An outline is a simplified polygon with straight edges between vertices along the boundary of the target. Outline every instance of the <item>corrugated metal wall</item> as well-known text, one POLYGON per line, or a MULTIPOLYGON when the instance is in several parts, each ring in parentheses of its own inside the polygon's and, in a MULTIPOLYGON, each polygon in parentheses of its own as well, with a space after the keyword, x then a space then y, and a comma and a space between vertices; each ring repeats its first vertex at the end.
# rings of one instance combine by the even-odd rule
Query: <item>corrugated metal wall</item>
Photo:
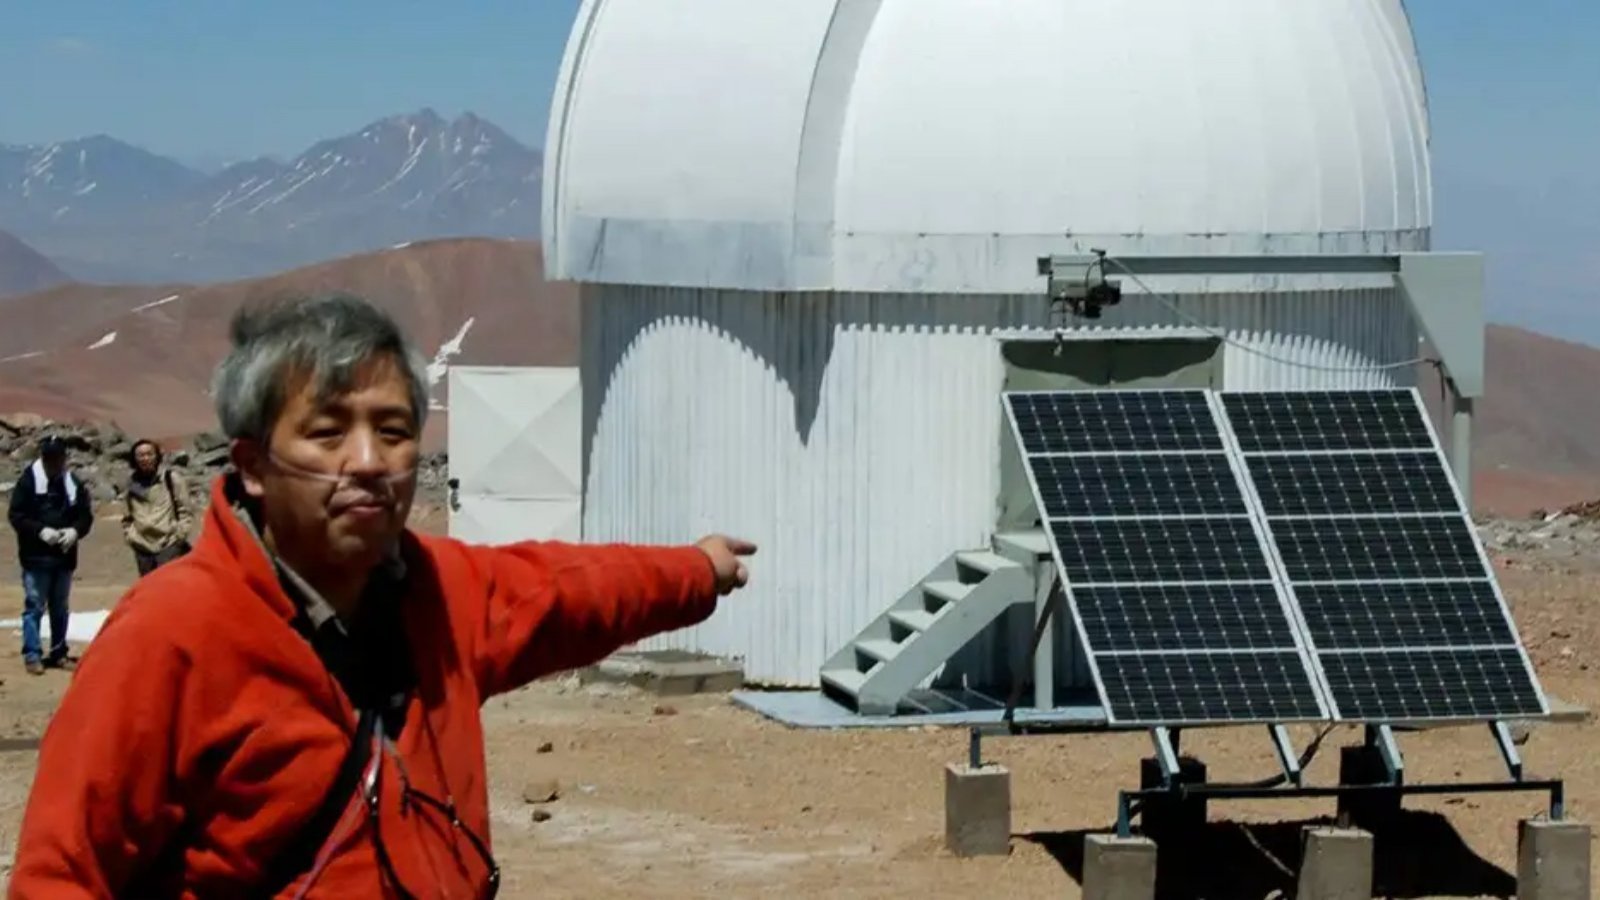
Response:
MULTIPOLYGON (((814 685, 823 660, 952 550, 988 545, 998 482, 999 387, 1003 376, 994 332, 1046 328, 1049 313, 1040 295, 994 297, 824 294, 777 295, 618 286, 587 286, 583 358, 585 457, 584 537, 589 541, 682 542, 714 530, 735 533, 759 542, 751 587, 729 599, 707 623, 652 640, 652 648, 679 648, 744 658, 748 679, 767 684, 814 685)), ((1405 360, 1417 354, 1416 331, 1403 300, 1388 289, 1196 296, 1180 300, 1185 317, 1226 329, 1225 376, 1228 387, 1321 387, 1411 384, 1413 371, 1316 371, 1284 362, 1339 368, 1405 360)), ((1131 295, 1097 327, 1146 333, 1191 329, 1169 307, 1131 295)))

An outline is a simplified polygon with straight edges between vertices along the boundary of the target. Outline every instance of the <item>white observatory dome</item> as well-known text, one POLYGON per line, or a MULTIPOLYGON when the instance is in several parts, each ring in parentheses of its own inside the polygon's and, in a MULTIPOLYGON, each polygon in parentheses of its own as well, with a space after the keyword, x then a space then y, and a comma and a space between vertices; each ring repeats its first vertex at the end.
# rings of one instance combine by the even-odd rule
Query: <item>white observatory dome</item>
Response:
POLYGON ((1401 0, 585 0, 573 29, 554 98, 547 147, 543 229, 549 277, 583 283, 584 540, 687 541, 713 529, 742 534, 761 544, 751 587, 704 624, 652 640, 652 645, 741 657, 752 682, 815 685, 820 664, 952 551, 987 545, 1017 506, 998 394, 1018 384, 1060 383, 1063 365, 1099 386, 1360 387, 1411 384, 1418 331, 1391 280, 1333 274, 1310 283, 1267 277, 1151 280, 1176 303, 1132 290, 1100 320, 1068 322, 1070 350, 1037 352, 1055 328, 1037 258, 1101 248, 1113 254, 1385 253, 1428 249, 1432 210, 1424 86, 1401 0))
POLYGON ((1374 251, 1425 249, 1432 214, 1423 81, 1401 0, 737 0, 585 0, 568 52, 550 126, 544 240, 552 276, 586 281, 761 289, 1002 292, 1037 290, 1036 256, 1090 249, 1154 253, 1374 251))

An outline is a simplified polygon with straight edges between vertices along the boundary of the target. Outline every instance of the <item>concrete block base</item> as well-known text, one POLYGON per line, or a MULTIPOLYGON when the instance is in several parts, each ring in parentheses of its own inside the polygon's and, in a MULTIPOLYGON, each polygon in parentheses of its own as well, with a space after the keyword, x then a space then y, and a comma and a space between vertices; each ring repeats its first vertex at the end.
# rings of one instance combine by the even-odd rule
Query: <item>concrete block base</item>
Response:
POLYGON ((1120 838, 1114 835, 1094 834, 1084 837, 1083 900, 1154 900, 1156 888, 1158 851, 1155 842, 1148 838, 1120 838))
POLYGON ((1591 830, 1588 825, 1567 821, 1525 820, 1519 823, 1518 900, 1588 900, 1591 896, 1591 830))
POLYGON ((957 856, 1006 855, 1010 853, 1011 819, 1011 805, 1009 771, 1002 766, 988 765, 975 769, 962 764, 948 764, 945 774, 946 847, 957 856))
POLYGON ((660 696, 680 696, 693 694, 731 692, 744 686, 743 664, 725 659, 669 650, 665 651, 620 652, 578 672, 580 684, 599 682, 628 684, 660 696))
POLYGON ((1304 830, 1302 837, 1302 855, 1296 900, 1369 900, 1373 895, 1373 836, 1361 830, 1320 827, 1312 827, 1304 830))

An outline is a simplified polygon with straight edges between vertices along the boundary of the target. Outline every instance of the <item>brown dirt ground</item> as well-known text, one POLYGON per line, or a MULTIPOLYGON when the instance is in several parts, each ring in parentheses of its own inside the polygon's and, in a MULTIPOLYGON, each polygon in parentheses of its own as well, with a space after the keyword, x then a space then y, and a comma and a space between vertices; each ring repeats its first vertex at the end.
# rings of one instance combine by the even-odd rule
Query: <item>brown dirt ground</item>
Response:
MULTIPOLYGON (((873 897, 946 896, 1079 897, 1082 834, 1111 826, 1116 789, 1136 785, 1138 759, 1149 752, 1144 735, 1037 737, 989 740, 985 753, 1012 771, 1014 846, 1009 859, 957 860, 943 850, 943 766, 965 759, 966 734, 957 729, 874 732, 795 731, 737 709, 723 695, 664 700, 605 685, 579 686, 570 678, 541 682, 486 706, 496 854, 505 868, 504 897, 873 897), (557 779, 560 799, 539 808, 524 803, 521 788, 533 779, 557 779), (533 822, 535 808, 550 812, 549 821, 533 822)), ((1379 842, 1379 880, 1385 896, 1509 896, 1514 890, 1516 821, 1544 809, 1540 795, 1504 794, 1410 800, 1405 836, 1379 842)), ((1503 582, 1549 692, 1586 707, 1600 705, 1600 623, 1590 610, 1600 584, 1600 559, 1501 559, 1503 582)), ((1173 874, 1176 896, 1263 898, 1279 890, 1292 897, 1298 827, 1332 812, 1331 801, 1213 803, 1208 832, 1192 847, 1208 861, 1203 876, 1173 874)), ((61 672, 33 678, 22 673, 18 637, 8 632, 0 649, 0 852, 8 863, 37 759, 33 746, 68 680, 61 672)), ((1600 804, 1600 738, 1593 724, 1537 728, 1522 751, 1531 771, 1566 777, 1570 815, 1589 821, 1600 804)), ((1499 777, 1504 771, 1485 729, 1402 734, 1412 781, 1499 777)), ((1184 748, 1206 760, 1213 778, 1247 781, 1276 771, 1266 735, 1255 728, 1188 733, 1184 748)), ((134 574, 113 522, 103 521, 89 539, 72 605, 79 611, 110 606, 134 574)), ((21 599, 9 529, 0 529, 0 618, 19 615, 21 599)), ((1310 770, 1311 781, 1324 782, 1335 776, 1336 744, 1359 741, 1357 729, 1336 731, 1310 770)), ((417 524, 436 531, 444 517, 431 510, 417 524)), ((1298 728, 1295 740, 1304 747, 1311 731, 1298 728)))

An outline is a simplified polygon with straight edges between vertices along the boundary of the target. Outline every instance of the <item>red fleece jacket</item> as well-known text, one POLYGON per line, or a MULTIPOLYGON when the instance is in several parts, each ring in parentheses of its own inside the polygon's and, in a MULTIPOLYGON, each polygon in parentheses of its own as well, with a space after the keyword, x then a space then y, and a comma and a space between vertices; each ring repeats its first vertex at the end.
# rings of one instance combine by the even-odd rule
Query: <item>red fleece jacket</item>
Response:
MULTIPOLYGON (((22 826, 8 895, 21 898, 245 896, 265 865, 321 804, 350 745, 356 722, 351 704, 307 641, 290 626, 296 611, 259 544, 230 511, 220 479, 194 553, 143 578, 125 595, 87 651, 42 741, 38 771, 22 826)), ((484 747, 479 708, 486 699, 550 673, 591 663, 627 643, 704 620, 717 606, 713 568, 700 549, 528 542, 489 548, 407 533, 409 581, 402 614, 418 679, 397 744, 413 788, 441 799, 454 795, 464 825, 487 840, 489 827, 484 747)), ((420 896, 473 896, 485 873, 468 841, 430 809, 402 808, 395 765, 381 766, 381 838, 404 885, 420 896)), ((366 818, 317 879, 310 897, 387 897, 366 818)))

